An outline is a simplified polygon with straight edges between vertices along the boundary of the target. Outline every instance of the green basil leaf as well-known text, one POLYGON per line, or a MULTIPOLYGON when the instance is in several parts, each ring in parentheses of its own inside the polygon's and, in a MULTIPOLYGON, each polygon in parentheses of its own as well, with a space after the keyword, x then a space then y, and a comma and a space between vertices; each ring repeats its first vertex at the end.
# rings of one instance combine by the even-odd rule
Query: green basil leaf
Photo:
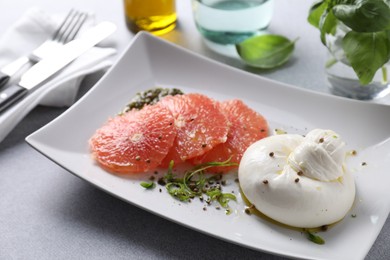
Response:
POLYGON ((265 69, 269 69, 277 67, 287 62, 294 50, 294 45, 295 41, 291 41, 283 36, 277 35, 263 35, 250 38, 236 45, 236 48, 239 55, 248 65, 259 68, 265 69))
POLYGON ((371 82, 377 70, 390 60, 390 40, 389 31, 369 33, 358 33, 350 30, 345 36, 342 42, 342 46, 348 60, 358 77, 361 84, 366 85, 371 82))
POLYGON ((354 4, 343 4, 334 6, 332 10, 335 16, 346 25, 354 31, 359 32, 376 32, 390 29, 390 7, 388 1, 380 0, 360 0, 355 2, 354 4))
POLYGON ((328 6, 328 3, 325 1, 321 0, 314 3, 311 7, 309 11, 309 15, 307 19, 310 24, 317 28, 319 28, 320 20, 322 15, 326 10, 328 6))
POLYGON ((155 183, 153 182, 141 182, 140 185, 146 189, 151 189, 155 187, 155 183))
POLYGON ((324 45, 326 45, 326 34, 330 34, 334 35, 336 32, 337 25, 338 23, 337 19, 330 10, 330 13, 329 10, 325 10, 321 16, 319 23, 319 27, 321 35, 321 40, 324 45))

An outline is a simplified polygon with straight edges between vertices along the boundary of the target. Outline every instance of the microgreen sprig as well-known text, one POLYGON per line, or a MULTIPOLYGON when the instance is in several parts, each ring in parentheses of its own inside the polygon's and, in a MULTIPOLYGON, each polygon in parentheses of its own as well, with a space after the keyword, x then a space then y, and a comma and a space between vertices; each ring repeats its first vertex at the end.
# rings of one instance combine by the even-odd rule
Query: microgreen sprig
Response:
POLYGON ((228 160, 221 162, 209 162, 202 164, 200 164, 185 172, 183 178, 179 178, 173 174, 174 163, 171 161, 167 172, 163 178, 163 181, 168 192, 174 198, 184 202, 187 202, 196 197, 203 198, 203 195, 208 196, 207 203, 211 203, 213 201, 217 201, 224 209, 229 207, 228 203, 232 200, 236 201, 235 195, 228 193, 222 193, 221 185, 216 183, 222 179, 222 175, 214 175, 209 177, 205 177, 206 170, 212 167, 222 167, 237 166, 238 163, 230 162, 230 157, 228 160))
POLYGON ((319 236, 309 231, 306 232, 308 240, 312 241, 314 243, 321 245, 325 244, 325 240, 324 240, 319 236))
POLYGON ((153 189, 155 187, 155 183, 153 182, 141 182, 140 185, 146 189, 153 189))

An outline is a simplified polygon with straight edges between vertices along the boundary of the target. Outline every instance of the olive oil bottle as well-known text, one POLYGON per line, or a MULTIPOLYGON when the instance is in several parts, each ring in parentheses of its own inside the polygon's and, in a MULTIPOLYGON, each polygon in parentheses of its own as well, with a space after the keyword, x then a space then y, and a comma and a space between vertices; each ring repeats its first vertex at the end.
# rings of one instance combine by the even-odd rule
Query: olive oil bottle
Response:
POLYGON ((130 30, 135 33, 139 31, 144 30, 156 35, 161 35, 170 31, 174 29, 176 25, 176 21, 177 17, 176 12, 175 0, 124 0, 124 7, 126 18, 127 25, 130 30))

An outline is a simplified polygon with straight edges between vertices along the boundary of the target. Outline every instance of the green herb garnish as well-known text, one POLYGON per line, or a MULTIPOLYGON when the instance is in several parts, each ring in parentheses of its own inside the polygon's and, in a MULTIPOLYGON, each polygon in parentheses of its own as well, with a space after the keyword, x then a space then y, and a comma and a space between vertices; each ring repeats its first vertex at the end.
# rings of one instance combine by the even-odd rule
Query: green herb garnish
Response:
POLYGON ((138 110, 142 109, 145 105, 151 105, 155 104, 164 97, 170 95, 172 96, 177 95, 181 95, 184 93, 180 90, 175 88, 169 89, 171 88, 154 88, 142 92, 138 92, 132 100, 126 106, 121 113, 122 114, 134 109, 138 110))
POLYGON ((140 185, 146 189, 152 189, 156 186, 154 182, 141 182, 140 185))
POLYGON ((283 36, 277 35, 262 35, 260 36, 252 37, 236 45, 236 49, 239 55, 248 65, 259 68, 264 69, 271 69, 282 65, 288 61, 294 49, 295 41, 291 41, 283 36))
POLYGON ((306 234, 307 234, 307 238, 314 243, 321 245, 325 244, 325 241, 319 236, 309 231, 307 231, 306 234))
POLYGON ((327 46, 326 37, 327 34, 335 35, 337 26, 342 25, 347 27, 346 33, 341 42, 341 46, 345 54, 347 62, 351 65, 362 85, 366 85, 370 83, 378 70, 382 67, 383 81, 387 80, 387 73, 384 66, 390 59, 390 5, 388 0, 322 0, 315 3, 310 10, 308 19, 309 23, 316 27, 320 30, 321 39, 323 44, 327 46))
POLYGON ((199 197, 202 201, 204 200, 203 195, 209 196, 205 201, 210 204, 213 201, 217 201, 224 209, 229 207, 228 203, 232 200, 236 200, 235 194, 227 193, 223 193, 221 186, 218 182, 223 177, 220 175, 214 175, 209 177, 205 177, 205 171, 210 168, 216 166, 220 167, 237 166, 238 163, 230 162, 230 157, 227 161, 221 162, 210 162, 198 165, 189 170, 186 171, 183 178, 176 177, 173 173, 173 169, 174 163, 171 161, 166 175, 163 177, 166 189, 171 196, 183 202, 187 202, 196 197, 199 197))

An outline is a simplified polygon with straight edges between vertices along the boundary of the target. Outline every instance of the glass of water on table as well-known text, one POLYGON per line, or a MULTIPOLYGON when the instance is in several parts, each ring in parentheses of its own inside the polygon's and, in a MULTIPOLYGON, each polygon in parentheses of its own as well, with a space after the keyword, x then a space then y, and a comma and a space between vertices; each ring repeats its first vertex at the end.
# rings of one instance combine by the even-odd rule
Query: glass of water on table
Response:
POLYGON ((222 45, 234 45, 248 38, 261 34, 268 26, 271 20, 273 12, 273 0, 192 0, 193 13, 196 26, 198 30, 204 38, 214 43, 222 45))

